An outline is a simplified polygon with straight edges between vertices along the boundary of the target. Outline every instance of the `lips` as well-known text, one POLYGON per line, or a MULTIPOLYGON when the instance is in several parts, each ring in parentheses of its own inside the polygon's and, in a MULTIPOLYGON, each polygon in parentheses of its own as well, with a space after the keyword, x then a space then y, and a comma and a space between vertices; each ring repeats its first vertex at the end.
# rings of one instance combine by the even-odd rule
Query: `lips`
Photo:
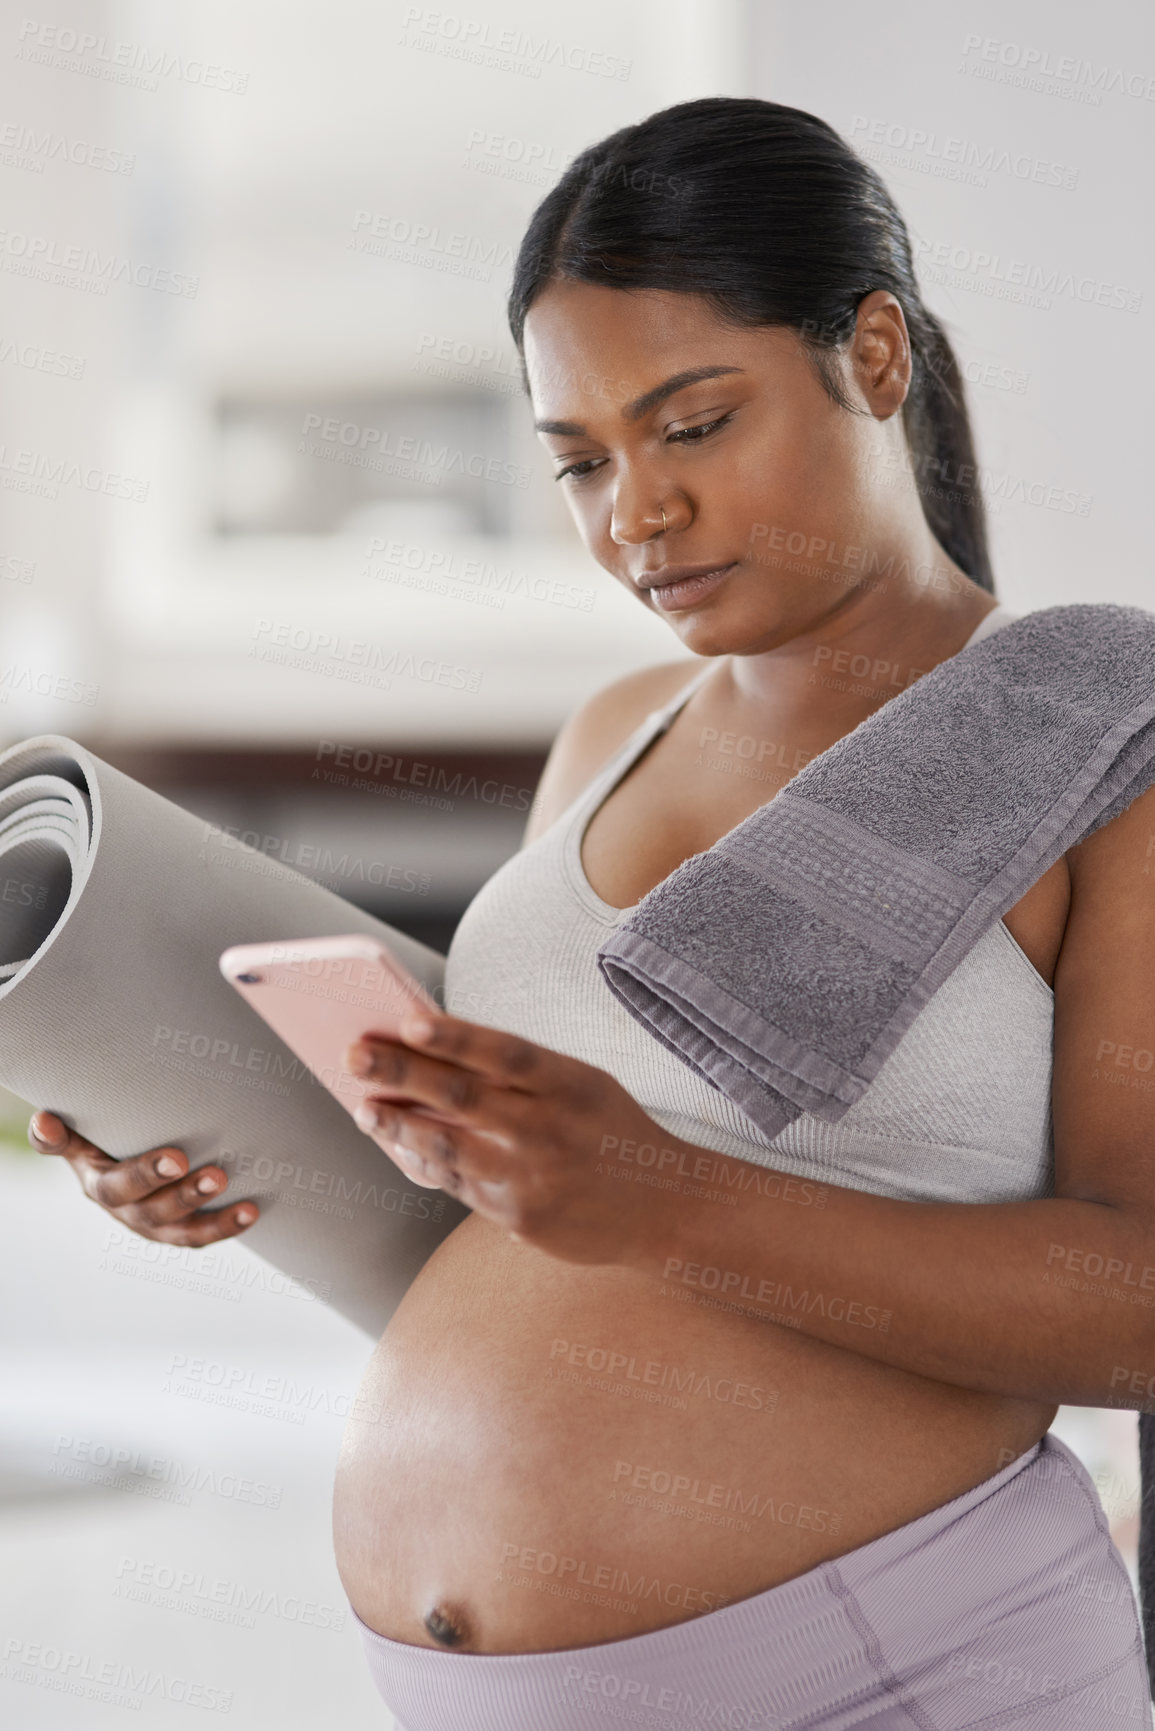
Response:
POLYGON ((634 579, 635 585, 642 590, 666 586, 688 579, 710 575, 729 567, 734 561, 696 564, 670 565, 651 573, 643 573, 634 579))
POLYGON ((710 595, 725 581, 738 563, 734 561, 724 565, 670 566, 637 580, 639 587, 649 593, 654 607, 662 611, 672 612, 690 609, 710 595))

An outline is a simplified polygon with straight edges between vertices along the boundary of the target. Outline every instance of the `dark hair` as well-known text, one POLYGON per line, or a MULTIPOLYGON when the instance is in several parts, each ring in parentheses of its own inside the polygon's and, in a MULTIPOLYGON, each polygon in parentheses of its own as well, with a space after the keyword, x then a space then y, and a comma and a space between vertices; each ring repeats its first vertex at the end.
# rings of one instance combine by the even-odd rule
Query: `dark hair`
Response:
POLYGON ((508 303, 510 328, 524 367, 524 321, 533 301, 551 278, 562 277, 623 289, 662 289, 702 295, 731 324, 794 327, 828 395, 850 410, 830 356, 854 331, 858 302, 874 288, 888 289, 902 305, 912 347, 912 381, 901 413, 926 522, 945 551, 975 583, 994 594, 985 520, 961 375, 943 328, 922 304, 904 222, 879 176, 825 122, 806 112, 759 99, 715 97, 675 105, 621 130, 577 156, 534 212, 519 251, 508 303))

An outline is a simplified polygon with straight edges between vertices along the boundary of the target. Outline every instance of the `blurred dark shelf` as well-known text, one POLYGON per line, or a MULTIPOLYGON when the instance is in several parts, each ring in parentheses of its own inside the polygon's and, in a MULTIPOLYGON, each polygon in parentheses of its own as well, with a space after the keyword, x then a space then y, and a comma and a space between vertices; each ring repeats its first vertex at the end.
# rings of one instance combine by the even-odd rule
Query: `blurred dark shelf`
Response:
MULTIPOLYGON (((265 791, 298 788, 341 795, 347 790, 314 777, 315 771, 334 767, 331 759, 314 752, 254 748, 218 750, 199 745, 127 748, 94 740, 85 741, 96 754, 131 777, 162 792, 167 786, 207 786, 265 791)), ((418 785, 438 786, 459 776, 464 784, 472 778, 479 784, 492 781, 532 790, 536 785, 547 755, 544 749, 518 752, 490 751, 466 753, 396 747, 384 741, 358 749, 392 756, 399 766, 419 765, 429 773, 418 785)), ((340 771, 355 778, 362 772, 351 768, 340 771)))
POLYGON ((90 749, 122 772, 210 822, 223 822, 286 841, 290 865, 309 854, 293 854, 291 843, 336 840, 355 822, 357 837, 393 821, 422 854, 452 861, 455 869, 434 875, 433 893, 426 899, 377 891, 364 878, 335 882, 301 864, 297 867, 362 908, 445 954, 462 913, 485 878, 518 848, 546 756, 546 750, 461 752, 400 748, 384 743, 356 747, 356 759, 339 766, 330 752, 254 748, 222 750, 199 746, 126 747, 91 739, 90 749))

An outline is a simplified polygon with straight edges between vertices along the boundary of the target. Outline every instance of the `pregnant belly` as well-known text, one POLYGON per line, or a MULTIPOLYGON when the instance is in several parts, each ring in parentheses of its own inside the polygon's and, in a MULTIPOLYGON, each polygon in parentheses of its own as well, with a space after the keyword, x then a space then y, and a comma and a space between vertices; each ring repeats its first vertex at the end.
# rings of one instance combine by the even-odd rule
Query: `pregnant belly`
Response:
POLYGON ((471 1215, 440 1247, 411 1287, 374 1354, 346 1432, 335 1485, 334 1532, 338 1569, 353 1608, 368 1626, 402 1643, 488 1653, 541 1651, 620 1639, 679 1622, 765 1590, 917 1517, 987 1478, 1046 1432, 1057 1408, 966 1391, 891 1368, 776 1324, 678 1302, 634 1271, 562 1264, 471 1215))

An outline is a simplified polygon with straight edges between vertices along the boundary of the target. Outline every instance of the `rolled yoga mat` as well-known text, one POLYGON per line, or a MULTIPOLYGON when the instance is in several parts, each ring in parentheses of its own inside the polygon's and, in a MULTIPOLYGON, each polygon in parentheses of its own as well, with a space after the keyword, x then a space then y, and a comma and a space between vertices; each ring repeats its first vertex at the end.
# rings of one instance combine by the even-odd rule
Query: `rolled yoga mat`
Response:
POLYGON ((194 1165, 211 1159, 229 1172, 228 1202, 254 1196, 262 1215, 237 1242, 376 1336, 429 1256, 469 1211, 452 1197, 411 1183, 222 977, 217 958, 231 944, 358 933, 378 936, 441 1002, 445 958, 268 856, 259 854, 130 778, 66 737, 42 734, 0 753, 0 1083, 36 1106, 50 1109, 107 1153, 122 1159, 167 1142, 183 1148, 194 1165))

